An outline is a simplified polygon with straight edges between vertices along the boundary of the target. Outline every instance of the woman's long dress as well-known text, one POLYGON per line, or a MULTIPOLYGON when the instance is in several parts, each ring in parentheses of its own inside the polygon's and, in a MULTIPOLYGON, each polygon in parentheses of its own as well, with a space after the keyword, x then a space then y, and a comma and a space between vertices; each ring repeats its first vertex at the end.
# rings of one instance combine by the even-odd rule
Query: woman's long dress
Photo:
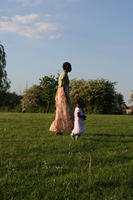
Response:
POLYGON ((72 131, 73 127, 73 112, 70 100, 69 93, 69 81, 67 73, 65 71, 61 73, 58 80, 58 88, 57 90, 55 99, 56 103, 56 114, 55 119, 52 123, 49 130, 53 132, 66 133, 70 133, 72 131), (67 99, 66 97, 67 94, 67 99))

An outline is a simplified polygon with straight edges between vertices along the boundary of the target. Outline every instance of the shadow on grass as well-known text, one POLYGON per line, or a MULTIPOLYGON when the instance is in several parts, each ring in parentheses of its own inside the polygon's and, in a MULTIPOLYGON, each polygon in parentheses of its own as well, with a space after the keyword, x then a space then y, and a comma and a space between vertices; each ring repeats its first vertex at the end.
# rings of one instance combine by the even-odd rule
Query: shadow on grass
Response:
POLYGON ((107 133, 103 134, 99 133, 101 134, 95 133, 97 134, 88 133, 89 136, 95 136, 104 137, 102 136, 107 137, 133 137, 133 134, 124 134, 126 135, 122 134, 109 134, 107 133))
POLYGON ((107 188, 114 188, 119 186, 120 184, 120 182, 118 181, 107 181, 109 182, 105 181, 96 181, 95 183, 94 181, 93 188, 101 187, 104 188, 102 187, 107 188))
POLYGON ((114 143, 133 143, 133 134, 123 135, 125 134, 117 134, 119 135, 115 134, 107 134, 109 133, 104 134, 100 134, 96 133, 97 134, 87 133, 89 134, 85 134, 87 135, 87 139, 91 141, 97 142, 101 142, 114 143))
POLYGON ((98 137, 98 139, 94 138, 89 138, 90 141, 100 142, 104 142, 115 143, 133 143, 133 140, 126 140, 128 139, 122 140, 116 140, 103 138, 99 139, 98 137))
POLYGON ((121 155, 121 156, 119 155, 115 156, 113 158, 109 159, 109 158, 106 160, 105 161, 106 164, 110 163, 109 164, 111 163, 116 164, 114 163, 119 164, 124 164, 125 162, 125 164, 133 160, 133 156, 131 156, 121 155))

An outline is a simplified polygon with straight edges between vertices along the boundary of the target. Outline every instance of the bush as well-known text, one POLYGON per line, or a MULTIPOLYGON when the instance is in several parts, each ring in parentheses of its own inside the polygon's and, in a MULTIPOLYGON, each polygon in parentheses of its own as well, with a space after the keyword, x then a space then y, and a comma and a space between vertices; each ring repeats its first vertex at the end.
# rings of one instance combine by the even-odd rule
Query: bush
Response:
POLYGON ((121 102, 119 99, 116 91, 115 90, 115 85, 116 83, 106 80, 102 79, 90 80, 75 80, 75 79, 70 82, 70 89, 71 87, 70 94, 71 100, 73 105, 74 105, 75 107, 77 95, 83 98, 84 100, 84 110, 89 113, 102 114, 106 114, 113 113, 117 108, 117 106, 121 104, 123 99, 123 97, 121 94, 121 102))

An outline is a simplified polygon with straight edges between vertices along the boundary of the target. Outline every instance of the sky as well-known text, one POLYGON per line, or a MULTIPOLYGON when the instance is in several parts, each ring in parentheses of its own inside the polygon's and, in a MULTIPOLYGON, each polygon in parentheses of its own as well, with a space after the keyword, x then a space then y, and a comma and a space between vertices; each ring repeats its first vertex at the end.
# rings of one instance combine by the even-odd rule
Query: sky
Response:
POLYGON ((72 64, 72 71, 69 75, 70 79, 92 79, 103 78, 117 83, 116 90, 124 95, 124 99, 128 103, 133 87, 133 54, 133 1, 131 0, 1 0, 0 7, 0 42, 4 45, 7 56, 7 64, 6 69, 8 77, 11 81, 11 90, 22 94, 25 89, 35 84, 39 84, 39 79, 46 75, 55 75, 62 71, 62 64, 67 61, 72 64))

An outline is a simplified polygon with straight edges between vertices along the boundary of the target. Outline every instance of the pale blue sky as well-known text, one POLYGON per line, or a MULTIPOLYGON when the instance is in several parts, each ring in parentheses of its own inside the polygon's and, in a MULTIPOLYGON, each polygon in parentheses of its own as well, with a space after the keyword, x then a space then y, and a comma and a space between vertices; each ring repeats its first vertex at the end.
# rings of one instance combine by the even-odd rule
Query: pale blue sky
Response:
POLYGON ((13 91, 22 92, 26 87, 26 85, 30 86, 39 82, 39 78, 45 75, 56 74, 62 70, 61 68, 63 61, 68 61, 72 63, 73 70, 69 78, 86 79, 90 79, 103 78, 118 82, 117 87, 117 91, 121 92, 124 96, 126 101, 130 98, 131 91, 133 88, 133 58, 132 54, 133 50, 133 0, 1 0, 0 11, 0 41, 4 44, 7 55, 7 69, 8 76, 11 81, 11 90, 13 91))

